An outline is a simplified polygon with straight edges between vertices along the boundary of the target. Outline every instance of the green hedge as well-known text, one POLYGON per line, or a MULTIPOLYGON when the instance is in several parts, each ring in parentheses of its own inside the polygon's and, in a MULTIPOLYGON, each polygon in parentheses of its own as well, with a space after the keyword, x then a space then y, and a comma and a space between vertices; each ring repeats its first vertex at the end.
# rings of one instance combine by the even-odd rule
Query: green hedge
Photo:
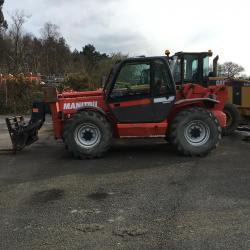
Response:
POLYGON ((91 84, 92 81, 88 75, 84 73, 71 73, 66 76, 65 79, 58 87, 59 92, 63 91, 63 90, 68 88, 72 89, 76 91, 79 91, 92 90, 96 88, 94 84, 91 84))
POLYGON ((27 81, 23 79, 19 79, 17 80, 6 80, 8 81, 2 83, 0 87, 0 114, 25 114, 30 113, 33 101, 42 99, 43 94, 42 94, 40 86, 38 85, 34 82, 27 81))
MULTIPOLYGON (((0 114, 29 114, 31 111, 33 101, 43 100, 43 92, 41 91, 41 87, 34 82, 27 81, 21 78, 16 80, 8 80, 0 85, 0 114)), ((58 86, 58 91, 60 92, 67 88, 69 88, 77 91, 92 90, 96 89, 98 87, 91 83, 89 76, 83 73, 77 73, 73 74, 68 74, 65 78, 64 82, 58 86)))

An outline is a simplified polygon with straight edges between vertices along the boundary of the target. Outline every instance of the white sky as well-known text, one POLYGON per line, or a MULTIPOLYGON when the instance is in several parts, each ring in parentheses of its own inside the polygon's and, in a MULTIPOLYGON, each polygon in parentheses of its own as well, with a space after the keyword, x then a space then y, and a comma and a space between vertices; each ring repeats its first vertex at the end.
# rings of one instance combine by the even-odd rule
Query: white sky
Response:
POLYGON ((41 28, 45 22, 51 22, 57 24, 60 28, 61 33, 66 39, 71 48, 81 49, 86 44, 93 44, 99 51, 108 53, 115 52, 129 53, 131 56, 136 55, 163 55, 165 49, 169 49, 173 53, 179 51, 206 51, 211 48, 215 55, 219 54, 221 63, 225 61, 232 61, 242 65, 246 70, 246 74, 250 75, 249 48, 250 50, 250 34, 248 25, 250 25, 250 0, 239 0, 235 1, 225 0, 212 0, 208 1, 194 0, 79 0, 5 0, 4 9, 5 15, 8 21, 10 16, 16 9, 23 10, 27 14, 31 16, 25 25, 25 30, 38 36, 41 28))

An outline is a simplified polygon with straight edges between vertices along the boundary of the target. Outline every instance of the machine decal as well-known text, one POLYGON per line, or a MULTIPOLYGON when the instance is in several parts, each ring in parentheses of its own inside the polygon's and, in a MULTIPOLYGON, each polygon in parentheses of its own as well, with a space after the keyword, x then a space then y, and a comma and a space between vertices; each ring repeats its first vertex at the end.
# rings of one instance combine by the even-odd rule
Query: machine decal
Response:
POLYGON ((167 98, 167 97, 154 98, 154 103, 170 103, 174 101, 175 99, 175 97, 174 96, 170 96, 170 97, 167 98))
POLYGON ((98 105, 97 106, 97 101, 91 101, 89 102, 85 102, 69 103, 64 103, 63 109, 66 110, 71 110, 78 109, 85 106, 97 107, 98 105))

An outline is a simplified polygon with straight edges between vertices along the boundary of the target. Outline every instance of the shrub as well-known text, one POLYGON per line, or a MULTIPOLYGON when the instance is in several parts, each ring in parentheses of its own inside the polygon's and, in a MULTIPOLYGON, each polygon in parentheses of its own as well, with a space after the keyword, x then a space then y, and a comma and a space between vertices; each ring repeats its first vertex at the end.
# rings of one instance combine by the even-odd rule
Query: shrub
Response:
POLYGON ((61 91, 62 91, 67 88, 73 89, 73 90, 77 91, 81 91, 94 89, 93 84, 91 84, 89 76, 83 73, 71 73, 66 76, 64 81, 58 86, 58 90, 61 91))
POLYGON ((37 100, 41 100, 43 95, 39 85, 38 85, 34 82, 27 81, 23 79, 18 79, 16 80, 8 80, 1 85, 0 90, 0 114, 26 114, 30 112, 32 105, 33 101, 37 100))

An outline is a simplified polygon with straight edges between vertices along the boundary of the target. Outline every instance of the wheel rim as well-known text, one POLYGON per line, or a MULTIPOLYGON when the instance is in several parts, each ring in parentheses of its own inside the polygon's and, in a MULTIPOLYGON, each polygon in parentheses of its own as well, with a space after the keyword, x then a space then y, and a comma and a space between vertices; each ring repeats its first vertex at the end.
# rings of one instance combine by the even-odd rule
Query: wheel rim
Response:
POLYGON ((191 121, 187 126, 184 131, 184 136, 188 143, 194 146, 199 146, 203 145, 209 140, 210 136, 210 129, 208 125, 202 121, 196 120, 198 121, 191 121))
POLYGON ((74 138, 77 144, 82 147, 88 148, 92 148, 96 146, 100 141, 101 137, 101 133, 99 128, 96 125, 92 124, 80 124, 76 129, 74 134, 74 138))

